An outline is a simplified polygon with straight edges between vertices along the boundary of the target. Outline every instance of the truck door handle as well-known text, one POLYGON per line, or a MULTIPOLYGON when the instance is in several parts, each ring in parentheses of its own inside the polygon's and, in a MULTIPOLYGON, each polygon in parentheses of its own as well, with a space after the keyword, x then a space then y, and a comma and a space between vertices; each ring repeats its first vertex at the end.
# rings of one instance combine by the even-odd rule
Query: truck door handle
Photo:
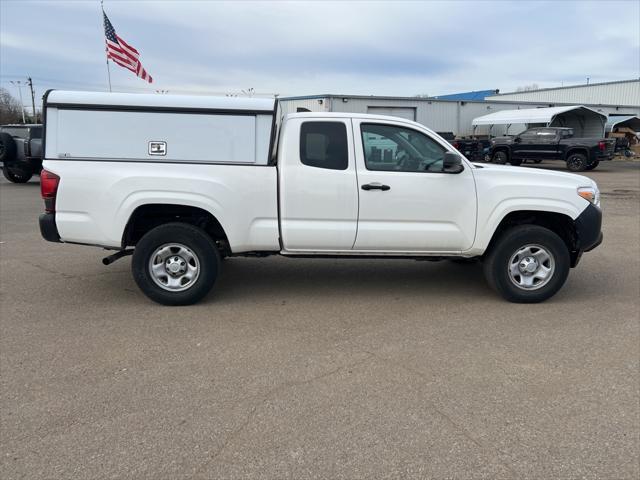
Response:
POLYGON ((379 190, 386 191, 390 190, 390 186, 381 184, 376 182, 368 184, 365 184, 360 187, 364 190, 379 190))

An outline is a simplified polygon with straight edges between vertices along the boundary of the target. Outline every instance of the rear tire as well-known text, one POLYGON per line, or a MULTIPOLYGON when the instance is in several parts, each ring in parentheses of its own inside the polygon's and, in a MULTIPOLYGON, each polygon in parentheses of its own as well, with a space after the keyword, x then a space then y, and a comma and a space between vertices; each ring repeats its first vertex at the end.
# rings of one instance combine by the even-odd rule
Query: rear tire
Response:
POLYGON ((536 303, 541 302, 555 295, 566 281, 570 267, 570 256, 567 247, 562 239, 552 231, 536 225, 522 225, 510 229, 503 233, 484 260, 484 273, 489 285, 508 301, 518 303, 536 303))
POLYGON ((569 171, 576 172, 581 172, 586 170, 588 165, 587 157, 583 154, 579 153, 572 153, 567 157, 566 164, 569 171))
POLYGON ((506 152, 501 150, 494 153, 491 159, 493 163, 499 164, 503 164, 507 163, 508 159, 508 156, 506 152))
POLYGON ((25 165, 24 167, 20 166, 19 167, 14 164, 9 164, 5 163, 2 168, 3 174, 6 179, 13 183, 24 183, 28 182, 31 178, 33 174, 31 168, 25 165))
POLYGON ((589 171, 593 170, 597 168, 599 164, 599 160, 596 160, 594 161, 586 167, 586 170, 589 171))
POLYGON ((165 305, 189 305, 197 302, 207 295, 215 283, 220 267, 220 256, 213 240, 202 230, 189 224, 175 222, 159 226, 146 233, 135 246, 132 262, 132 271, 135 282, 145 295, 155 302, 165 305))

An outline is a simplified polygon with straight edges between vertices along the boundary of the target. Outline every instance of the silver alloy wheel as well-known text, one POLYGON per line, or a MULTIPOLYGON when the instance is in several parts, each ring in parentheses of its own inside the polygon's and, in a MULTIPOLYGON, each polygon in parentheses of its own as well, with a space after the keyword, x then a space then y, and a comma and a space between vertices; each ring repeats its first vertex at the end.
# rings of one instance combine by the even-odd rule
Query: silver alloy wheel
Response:
POLYGON ((520 248, 511 257, 508 266, 509 278, 517 287, 526 290, 535 290, 540 288, 547 284, 553 276, 555 269, 555 261, 551 252, 541 245, 531 244, 520 248))
POLYGON ((198 258, 192 250, 182 244, 174 243, 169 243, 161 246, 154 251, 149 260, 149 270, 151 277, 155 283, 163 289, 172 292, 176 292, 183 291, 191 287, 197 281, 200 271, 200 263, 198 258))

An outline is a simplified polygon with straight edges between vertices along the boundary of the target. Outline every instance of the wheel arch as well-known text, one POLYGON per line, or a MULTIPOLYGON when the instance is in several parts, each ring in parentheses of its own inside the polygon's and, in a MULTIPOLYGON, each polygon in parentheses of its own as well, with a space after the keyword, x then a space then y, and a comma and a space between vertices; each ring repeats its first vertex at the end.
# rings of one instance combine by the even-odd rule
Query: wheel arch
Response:
POLYGON ((571 267, 575 266, 579 257, 578 238, 574 219, 568 214, 555 211, 539 210, 515 210, 504 215, 492 234, 484 253, 485 255, 490 252, 500 237, 509 229, 521 225, 536 225, 549 229, 558 235, 563 241, 567 247, 571 258, 571 267))
POLYGON ((577 153, 584 154, 586 157, 588 161, 590 157, 589 153, 589 149, 583 146, 575 146, 570 148, 569 148, 566 153, 564 159, 567 160, 570 156, 571 155, 577 153))
POLYGON ((175 203, 148 203, 136 207, 129 217, 122 235, 122 248, 129 246, 135 246, 142 236, 155 227, 168 223, 181 222, 200 228, 212 238, 222 255, 227 255, 231 253, 230 245, 226 232, 218 218, 209 211, 197 206, 175 203))

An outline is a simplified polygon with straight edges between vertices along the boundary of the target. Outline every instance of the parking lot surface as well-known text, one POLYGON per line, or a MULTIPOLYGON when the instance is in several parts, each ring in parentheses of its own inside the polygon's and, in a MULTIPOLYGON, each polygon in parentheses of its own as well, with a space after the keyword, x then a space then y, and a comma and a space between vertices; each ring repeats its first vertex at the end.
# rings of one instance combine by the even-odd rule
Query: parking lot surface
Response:
POLYGON ((604 244, 584 257, 558 295, 541 305, 517 305, 504 302, 486 286, 480 266, 398 260, 228 259, 214 291, 196 307, 170 308, 153 304, 139 292, 131 278, 128 257, 106 268, 100 261, 105 252, 96 248, 48 243, 40 238, 36 219, 42 208, 37 179, 25 185, 0 183, 0 270, 1 478, 167 478, 565 478, 637 479, 640 475, 640 162, 611 162, 588 174, 600 184, 604 214, 604 244))

